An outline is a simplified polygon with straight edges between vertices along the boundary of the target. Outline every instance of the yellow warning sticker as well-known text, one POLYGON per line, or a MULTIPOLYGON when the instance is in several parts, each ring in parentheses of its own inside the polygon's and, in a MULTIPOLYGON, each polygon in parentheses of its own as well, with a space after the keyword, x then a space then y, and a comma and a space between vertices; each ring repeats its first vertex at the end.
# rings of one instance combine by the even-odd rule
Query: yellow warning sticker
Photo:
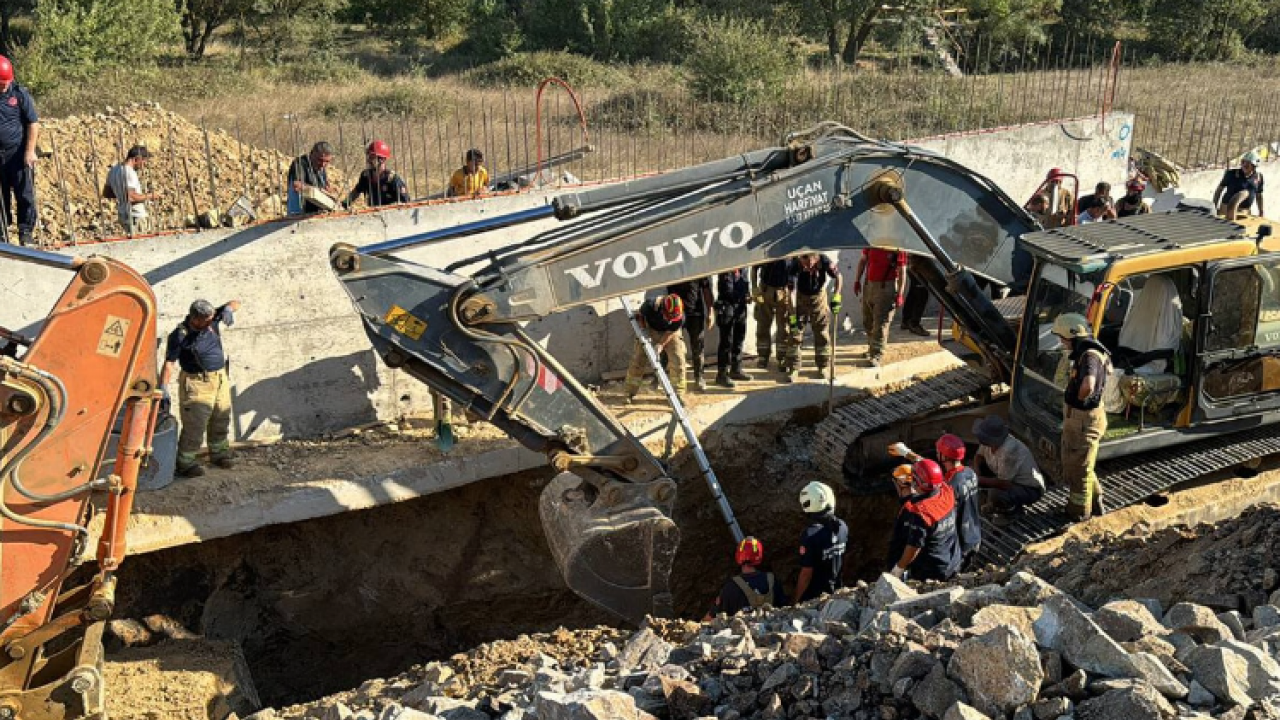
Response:
POLYGON ((118 358, 123 350, 128 330, 132 321, 128 319, 115 316, 107 315, 97 346, 97 353, 109 357, 118 358))
POLYGON ((399 306, 393 305, 384 319, 395 331, 414 340, 419 340, 427 327, 426 323, 399 306))

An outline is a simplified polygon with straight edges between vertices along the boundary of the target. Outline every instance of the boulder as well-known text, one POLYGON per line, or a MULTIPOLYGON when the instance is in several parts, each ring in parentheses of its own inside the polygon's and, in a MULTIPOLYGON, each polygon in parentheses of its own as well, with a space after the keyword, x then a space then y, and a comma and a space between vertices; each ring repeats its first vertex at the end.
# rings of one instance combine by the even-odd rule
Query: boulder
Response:
POLYGON ((1132 687, 1111 690, 1098 697, 1088 699, 1076 706, 1074 716, 1078 720, 1176 720, 1178 714, 1174 707, 1154 688, 1147 683, 1137 682, 1132 687))
POLYGON ((1229 629, 1236 640, 1241 641, 1245 640, 1245 630, 1242 617, 1239 611, 1233 610, 1219 613, 1215 616, 1229 629))
POLYGON ((700 687, 686 680, 678 680, 661 677, 661 690, 666 702, 670 720, 693 720, 712 710, 712 701, 704 695, 700 687))
POLYGON ((1203 643, 1214 643, 1234 638, 1233 633, 1215 614, 1211 609, 1202 605, 1184 602, 1173 606, 1164 617, 1163 624, 1170 630, 1181 632, 1196 638, 1203 643))
POLYGON ((1255 646, 1235 640, 1227 640, 1218 645, 1244 660, 1247 668, 1248 695, 1255 700, 1260 700, 1280 694, 1280 665, 1270 656, 1255 646))
POLYGON ((937 658, 925 648, 914 643, 908 643, 907 647, 895 660, 888 673, 888 684, 892 686, 902 679, 907 678, 918 680, 926 676, 939 662, 937 658))
POLYGON ((1062 716, 1068 716, 1072 714, 1073 704, 1070 700, 1064 697, 1048 699, 1038 701, 1031 706, 1032 713, 1036 720, 1055 720, 1062 716))
POLYGON ((941 663, 935 663, 932 669, 910 692, 910 697, 913 704, 925 717, 938 719, 943 718, 947 710, 958 702, 966 699, 963 692, 947 675, 946 671, 941 663))
POLYGON ((1214 695, 1196 680, 1191 680, 1189 691, 1186 701, 1191 705, 1199 707, 1211 707, 1217 702, 1214 695))
POLYGON ((983 608, 975 613, 972 618, 971 629, 974 634, 981 634, 995 627, 1004 625, 1018 628, 1021 632, 1029 638, 1035 637, 1034 624, 1041 614, 1040 607, 1026 607, 994 604, 983 608))
POLYGON ((951 587, 899 600, 889 604, 884 608, 890 612, 895 612, 907 617, 912 617, 926 612, 950 607, 952 603, 962 596, 964 592, 962 588, 956 587, 951 587))
POLYGON ((880 576, 873 587, 868 599, 870 608, 874 610, 881 610, 890 605, 917 596, 916 591, 912 590, 906 583, 886 573, 880 576))
POLYGON ((616 659, 619 668, 624 671, 635 669, 651 669, 663 665, 667 660, 672 650, 672 646, 656 635, 651 628, 646 627, 632 636, 621 650, 616 659))
POLYGON ((949 708, 943 717, 943 720, 991 720, 988 716, 968 705, 962 702, 958 702, 949 708))
POLYGON ((545 691, 538 694, 534 703, 538 720, 651 720, 652 716, 636 707, 634 699, 629 694, 608 690, 581 690, 567 695, 545 691))
POLYGON ((975 707, 989 715, 1004 715, 1035 700, 1044 676, 1035 645, 1029 638, 1013 628, 997 627, 983 634, 964 641, 954 653, 948 666, 948 674, 959 681, 966 691, 975 707))
POLYGON ((820 622, 844 622, 858 610, 856 604, 848 600, 840 598, 832 598, 823 604, 819 611, 818 618, 820 622))
POLYGON ((760 693, 765 693, 774 692, 785 689, 787 685, 795 681, 800 675, 800 671, 796 663, 787 662, 777 667, 766 679, 760 689, 760 693))
POLYGON ((1160 622, 1143 604, 1130 600, 1111 601, 1097 610, 1093 615, 1094 622, 1116 642, 1122 643, 1135 641, 1147 635, 1158 635, 1166 633, 1166 629, 1160 622))
POLYGON ((1184 654, 1181 658, 1192 672, 1193 679, 1210 692, 1221 701, 1228 704, 1248 706, 1252 699, 1249 695, 1249 670, 1247 662, 1240 656, 1221 647, 1203 646, 1192 649, 1184 654))
POLYGON ((1036 606, 1040 605, 1049 598, 1059 596, 1065 597, 1064 593, 1042 579, 1024 570, 1014 574, 1005 587, 1006 600, 1009 604, 1023 606, 1036 606))

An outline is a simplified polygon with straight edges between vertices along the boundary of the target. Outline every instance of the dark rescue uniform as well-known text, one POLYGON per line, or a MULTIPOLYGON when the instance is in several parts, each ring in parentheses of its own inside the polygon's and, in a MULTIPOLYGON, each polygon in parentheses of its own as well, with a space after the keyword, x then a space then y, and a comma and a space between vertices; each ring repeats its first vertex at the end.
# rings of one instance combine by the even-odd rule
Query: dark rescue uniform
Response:
POLYGON ((946 580, 959 571, 962 560, 956 522, 955 497, 949 485, 943 483, 931 495, 906 497, 895 522, 889 550, 889 568, 893 567, 901 559, 904 549, 909 546, 919 548, 919 553, 907 569, 910 578, 914 580, 946 580))
POLYGON ((1247 196, 1240 204, 1238 209, 1245 210, 1251 207, 1255 198, 1260 197, 1264 191, 1264 181, 1261 172, 1255 170, 1252 175, 1246 176, 1242 168, 1235 168, 1226 171, 1220 183, 1220 187, 1225 187, 1224 201, 1229 199, 1237 193, 1243 191, 1247 192, 1247 196))
POLYGON ((768 604, 776 608, 786 605, 786 598, 782 591, 781 585, 772 573, 754 572, 733 577, 724 584, 716 601, 715 611, 732 615, 748 608, 758 608, 768 604))
POLYGON ((16 216, 19 238, 25 242, 29 241, 36 225, 38 212, 36 203, 34 169, 25 165, 24 148, 29 126, 40 121, 29 91, 16 82, 12 82, 9 89, 0 95, 0 206, 5 223, 16 216))
MULTIPOLYGON (((667 294, 677 294, 682 299, 685 315, 684 328, 688 334, 689 342, 688 350, 695 377, 702 377, 704 366, 706 325, 707 314, 710 309, 706 307, 704 292, 709 293, 711 289, 711 278, 700 278, 667 287, 667 294)), ((664 360, 664 367, 668 364, 664 360)))
POLYGON ((802 533, 800 550, 800 567, 813 569, 811 581, 799 601, 804 602, 835 591, 842 586, 841 574, 844 554, 848 544, 848 526, 831 512, 811 517, 811 522, 802 533))
POLYGON ((967 558, 978 550, 981 544, 981 520, 979 506, 979 485, 977 475, 968 467, 961 466, 947 473, 946 480, 954 495, 956 524, 962 557, 967 558))
POLYGON ((719 334, 717 354, 718 367, 726 372, 731 368, 740 371, 742 354, 747 324, 747 308, 751 293, 748 269, 741 268, 718 274, 714 308, 719 334))
POLYGON ((362 195, 366 196, 367 204, 371 207, 377 207, 410 202, 409 194, 404 180, 391 170, 384 170, 380 172, 377 182, 372 181, 373 170, 367 168, 361 174, 355 187, 351 192, 349 203, 362 195))

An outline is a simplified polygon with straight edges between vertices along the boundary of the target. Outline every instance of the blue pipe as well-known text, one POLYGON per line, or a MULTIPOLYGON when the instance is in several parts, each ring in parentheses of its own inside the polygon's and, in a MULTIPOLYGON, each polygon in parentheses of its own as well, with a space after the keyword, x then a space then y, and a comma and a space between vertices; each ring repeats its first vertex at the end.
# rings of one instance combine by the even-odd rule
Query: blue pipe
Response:
POLYGON ((453 227, 429 231, 366 246, 359 249, 360 254, 371 255, 381 255, 400 250, 410 249, 430 242, 478 234, 492 230, 517 225, 554 216, 554 207, 547 205, 463 224, 453 227))
POLYGON ((60 254, 23 246, 9 244, 0 242, 0 256, 24 262, 67 270, 76 270, 84 263, 83 259, 77 256, 60 254))

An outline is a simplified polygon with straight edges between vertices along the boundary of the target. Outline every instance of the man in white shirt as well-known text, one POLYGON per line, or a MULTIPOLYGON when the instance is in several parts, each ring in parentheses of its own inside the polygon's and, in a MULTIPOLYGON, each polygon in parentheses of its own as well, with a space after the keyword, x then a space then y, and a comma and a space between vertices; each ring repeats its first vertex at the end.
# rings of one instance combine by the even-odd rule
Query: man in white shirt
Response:
POLYGON ((1004 524, 1010 516, 1020 514, 1025 506, 1040 500, 1045 490, 1044 478, 1029 448, 1010 434, 1007 424, 1001 416, 990 415, 974 423, 973 432, 980 444, 974 469, 978 476, 980 486, 988 491, 996 516, 992 519, 998 524, 1004 524))
POLYGON ((1105 219, 1108 208, 1105 202, 1100 200, 1094 196, 1088 196, 1082 203, 1081 212, 1077 219, 1077 224, 1082 225, 1101 221, 1105 219))
POLYGON ((143 193, 138 172, 144 168, 150 156, 148 149, 141 145, 134 145, 128 152, 125 160, 109 169, 106 183, 103 189, 103 198, 116 199, 117 205, 118 219, 125 232, 132 236, 152 232, 152 227, 145 203, 159 198, 159 193, 143 193))

